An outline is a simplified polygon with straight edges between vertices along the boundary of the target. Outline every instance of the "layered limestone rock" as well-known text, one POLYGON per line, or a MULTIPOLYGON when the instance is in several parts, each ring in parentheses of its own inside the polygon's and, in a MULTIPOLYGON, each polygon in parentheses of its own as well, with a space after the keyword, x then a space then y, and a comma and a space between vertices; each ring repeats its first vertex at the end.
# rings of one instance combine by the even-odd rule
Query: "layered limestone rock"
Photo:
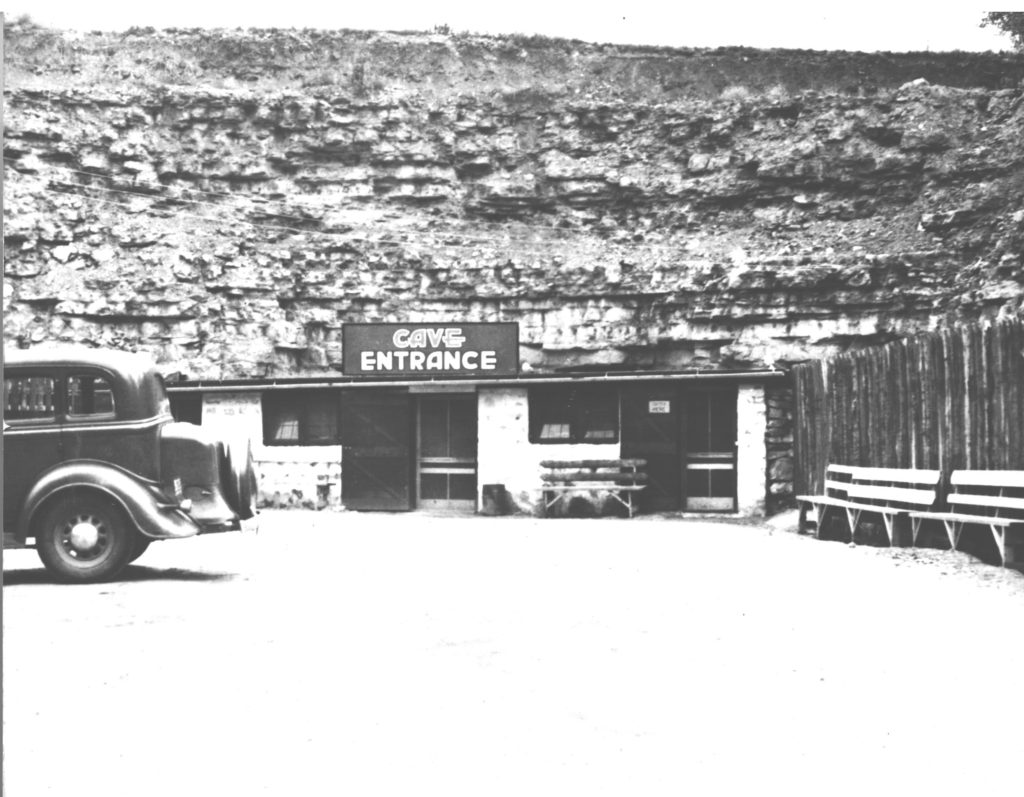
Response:
POLYGON ((781 365, 961 319, 1021 313, 1024 307, 1021 89, 1021 59, 950 54, 885 64, 857 54, 732 53, 718 74, 708 53, 635 53, 633 73, 622 68, 623 54, 577 43, 537 42, 510 54, 505 42, 452 37, 339 34, 316 45, 314 33, 225 33, 217 50, 206 33, 134 32, 115 41, 100 35, 67 40, 63 64, 19 52, 6 97, 4 341, 17 346, 57 339, 151 351, 168 371, 211 379, 339 373, 342 325, 357 321, 517 321, 526 369, 734 369, 781 365), (774 64, 799 65, 802 59, 835 67, 809 88, 774 64), (715 86, 740 74, 782 81, 752 90, 715 86), (543 71, 556 62, 566 63, 566 81, 557 91, 543 71), (245 60, 274 45, 297 60, 245 60), (887 86, 906 67, 934 77, 887 86), (972 57, 974 83, 954 68, 972 57), (937 85, 933 79, 954 74, 961 87, 937 85), (210 67, 196 53, 215 53, 210 67))

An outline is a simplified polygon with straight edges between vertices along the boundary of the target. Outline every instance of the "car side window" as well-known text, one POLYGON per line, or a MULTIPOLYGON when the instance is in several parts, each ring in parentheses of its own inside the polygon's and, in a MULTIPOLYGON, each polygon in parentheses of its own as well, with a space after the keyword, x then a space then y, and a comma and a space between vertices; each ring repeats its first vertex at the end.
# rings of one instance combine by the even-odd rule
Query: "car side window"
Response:
POLYGON ((115 412, 114 397, 113 392, 108 380, 103 376, 87 374, 85 375, 69 375, 67 383, 67 410, 69 416, 113 416, 115 412))
POLYGON ((4 417, 5 421, 56 420, 55 391, 56 378, 44 376, 16 376, 5 378, 5 404, 4 417))

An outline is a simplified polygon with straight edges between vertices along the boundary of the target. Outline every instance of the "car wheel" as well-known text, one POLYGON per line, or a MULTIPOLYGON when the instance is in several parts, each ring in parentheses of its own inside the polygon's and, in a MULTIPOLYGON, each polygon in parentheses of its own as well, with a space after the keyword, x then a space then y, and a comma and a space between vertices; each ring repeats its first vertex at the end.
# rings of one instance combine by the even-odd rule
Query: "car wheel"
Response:
POLYGON ((38 555, 47 568, 63 580, 73 582, 98 581, 114 577, 127 563, 135 549, 134 536, 137 532, 131 527, 123 511, 110 500, 99 496, 79 494, 61 498, 45 510, 36 527, 36 546, 38 555))
POLYGON ((147 537, 140 533, 136 532, 133 542, 133 547, 132 552, 127 562, 134 562, 147 550, 152 540, 151 538, 147 537))
POLYGON ((233 510, 242 520, 247 520, 255 516, 257 485, 253 456, 250 442, 246 440, 237 442, 224 442, 222 446, 221 477, 226 499, 233 510))

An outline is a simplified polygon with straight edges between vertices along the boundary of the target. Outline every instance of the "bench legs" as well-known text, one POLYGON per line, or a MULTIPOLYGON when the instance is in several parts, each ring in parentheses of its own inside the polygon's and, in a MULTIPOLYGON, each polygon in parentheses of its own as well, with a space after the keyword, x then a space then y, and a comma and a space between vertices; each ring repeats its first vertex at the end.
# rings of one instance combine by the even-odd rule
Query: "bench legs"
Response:
POLYGON ((815 505, 816 510, 815 537, 820 539, 821 533, 826 521, 828 515, 828 511, 831 507, 827 505, 815 505))
MULTIPOLYGON (((1024 541, 1018 541, 1008 538, 1012 528, 978 521, 977 525, 983 525, 988 527, 994 539, 1000 558, 1001 565, 1005 567, 1009 565, 1019 567, 1018 561, 1019 553, 1024 552, 1024 541)), ((952 550, 957 552, 963 529, 968 522, 949 519, 941 519, 945 531, 952 550)), ((923 518, 912 518, 913 544, 916 545, 923 518)))
POLYGON ((1021 570, 1023 563, 1019 555, 1024 549, 1024 545, 1020 539, 1018 527, 1013 526, 1005 527, 992 524, 989 527, 992 533, 999 551, 1001 561, 1003 568, 1009 565, 1021 570), (1008 541, 1007 537, 1011 535, 1011 530, 1017 531, 1017 537, 1008 541))
POLYGON ((890 514, 883 514, 882 516, 890 546, 893 547, 895 543, 894 539, 897 531, 896 526, 897 516, 890 514))
MULTIPOLYGON (((826 504, 815 504, 816 516, 815 537, 820 539, 822 530, 827 519, 829 510, 833 509, 833 506, 826 504)), ((844 507, 849 525, 852 542, 863 510, 848 507, 844 507)), ((802 533, 806 523, 806 508, 802 508, 799 523, 799 529, 802 533)))
POLYGON ((912 546, 916 546, 918 536, 919 536, 920 529, 923 519, 918 517, 911 517, 912 533, 912 546))
POLYGON ((901 546, 906 546, 908 542, 908 538, 916 539, 916 535, 912 531, 908 516, 901 513, 883 513, 882 515, 889 541, 890 547, 901 546))
MULTIPOLYGON (((963 525, 962 521, 943 519, 942 523, 950 543, 951 550, 956 551, 962 533, 963 525)), ((912 544, 916 546, 922 523, 924 519, 917 517, 912 517, 912 544)))
MULTIPOLYGON (((882 517, 890 546, 906 545, 907 533, 910 529, 907 524, 908 518, 903 513, 894 512, 876 511, 882 517)), ((845 511, 851 542, 855 542, 856 533, 863 515, 866 511, 873 514, 869 508, 842 507, 845 511)), ((820 538, 822 529, 825 524, 830 509, 835 508, 827 504, 815 505, 817 520, 815 531, 815 537, 820 538)), ((802 532, 806 526, 807 506, 802 506, 798 529, 802 532)), ((912 538, 916 542, 918 526, 915 522, 911 534, 912 538)))
MULTIPOLYGON (((871 514, 878 514, 882 517, 890 547, 898 545, 905 545, 905 518, 902 513, 883 511, 878 511, 871 514)), ((854 508, 846 508, 852 543, 855 543, 855 536, 861 518, 864 512, 869 510, 854 508)))
POLYGON ((852 508, 846 508, 846 512, 851 536, 851 543, 855 542, 856 531, 863 510, 852 508))
POLYGON ((632 499, 632 492, 627 492, 624 500, 620 494, 614 492, 611 494, 626 507, 628 513, 628 517, 632 519, 634 510, 632 499))
POLYGON ((993 525, 989 525, 999 551, 1002 566, 1005 567, 1007 562, 1007 555, 1005 539, 1006 530, 993 525))
POLYGON ((956 551, 963 529, 963 522, 951 520, 943 520, 943 524, 950 542, 951 550, 956 551))
POLYGON ((1024 572, 1024 538, 1024 530, 1017 524, 1016 526, 1004 528, 1002 532, 1001 552, 1003 556, 1003 565, 1013 567, 1024 572))
POLYGON ((818 504, 810 502, 801 504, 798 523, 798 532, 802 534, 806 532, 808 522, 807 517, 809 505, 813 505, 815 509, 815 523, 814 534, 815 538, 819 538, 827 516, 827 512, 831 507, 826 504, 818 504))
MULTIPOLYGON (((633 491, 625 491, 625 497, 623 497, 620 491, 609 488, 599 492, 606 492, 626 508, 630 519, 633 517, 635 509, 632 499, 633 491)), ((545 514, 560 500, 571 492, 569 491, 544 491, 543 496, 545 514), (554 497, 549 500, 547 496, 554 492, 554 497)))

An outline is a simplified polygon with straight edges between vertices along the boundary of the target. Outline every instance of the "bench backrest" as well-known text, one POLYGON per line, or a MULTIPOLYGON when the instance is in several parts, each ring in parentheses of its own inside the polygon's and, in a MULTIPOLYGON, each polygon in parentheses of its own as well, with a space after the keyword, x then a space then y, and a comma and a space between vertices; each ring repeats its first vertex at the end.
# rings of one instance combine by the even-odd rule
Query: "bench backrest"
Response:
POLYGON ((853 468, 849 466, 830 464, 826 468, 824 482, 824 490, 826 495, 837 498, 843 499, 847 499, 847 492, 851 482, 853 468))
POLYGON ((638 484, 646 481, 646 475, 643 470, 646 465, 646 459, 607 459, 605 460, 546 460, 539 463, 547 471, 542 474, 542 479, 545 483, 604 482, 626 484, 638 484))
POLYGON ((825 482, 826 494, 860 503, 892 508, 921 510, 935 506, 938 500, 941 472, 937 470, 888 468, 828 465, 825 482))
POLYGON ((1019 518, 1024 520, 1024 471, 1016 470, 960 470, 953 472, 950 480, 951 491, 947 497, 951 509, 956 512, 1007 518, 1019 518))
POLYGON ((577 469, 617 468, 622 469, 643 469, 647 463, 646 459, 632 458, 622 459, 598 459, 576 460, 547 460, 541 461, 540 465, 544 468, 560 470, 577 469))

